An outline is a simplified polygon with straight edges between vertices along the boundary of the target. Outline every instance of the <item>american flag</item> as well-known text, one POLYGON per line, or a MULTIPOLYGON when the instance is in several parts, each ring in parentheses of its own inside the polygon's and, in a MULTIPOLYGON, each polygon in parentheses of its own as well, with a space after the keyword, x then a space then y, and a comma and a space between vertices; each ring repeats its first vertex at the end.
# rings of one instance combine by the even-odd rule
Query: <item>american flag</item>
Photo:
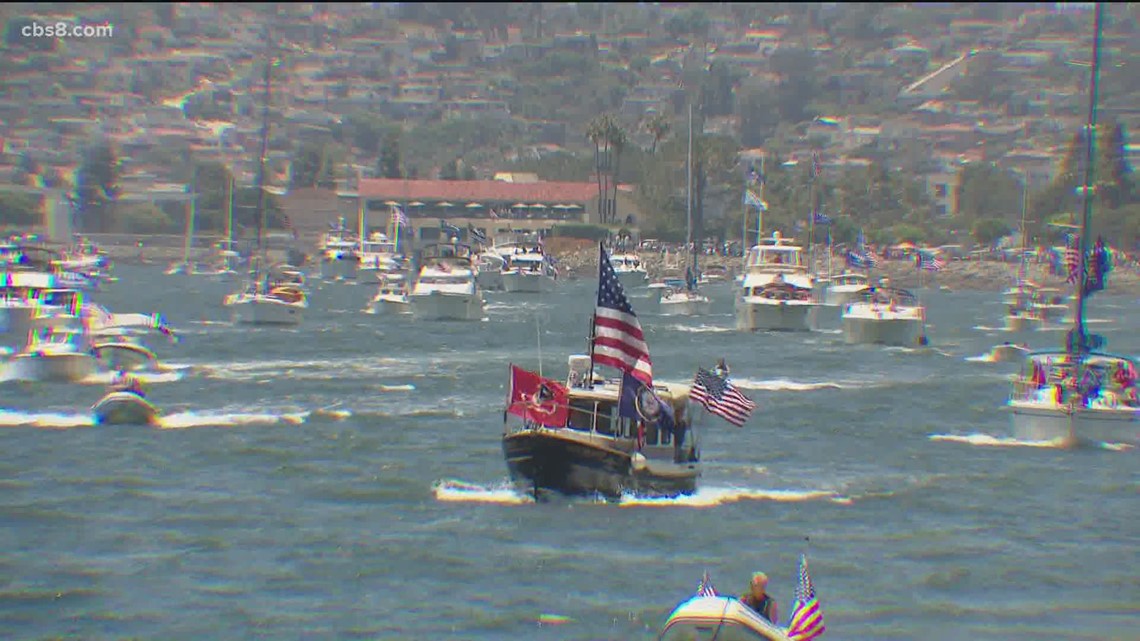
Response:
POLYGON ((1080 265, 1080 242, 1079 237, 1075 234, 1068 234, 1064 258, 1068 273, 1067 278, 1067 282, 1071 284, 1077 282, 1080 265))
POLYGON ((945 265, 945 262, 932 254, 930 254, 923 252, 919 252, 918 255, 917 265, 919 269, 930 271, 939 271, 943 269, 945 265))
POLYGON ((699 584, 695 595, 703 597, 714 597, 718 595, 712 583, 708 572, 705 571, 699 584))
POLYGON ((397 226, 404 227, 409 227, 409 221, 406 215, 400 207, 393 205, 391 208, 391 222, 397 226))
POLYGON ((700 367, 690 391, 690 398, 699 403, 709 412, 723 418, 737 427, 741 427, 747 420, 757 404, 745 396, 724 378, 700 367))
POLYGON ((810 641, 823 634, 826 630, 824 623, 822 611, 815 593, 808 571, 806 556, 801 556, 801 561, 799 573, 799 583, 795 591, 795 600, 790 622, 788 626, 787 637, 793 641, 810 641))
POLYGON ((812 179, 820 176, 822 172, 821 163, 820 158, 818 152, 813 152, 812 159, 812 179))
POLYGON ((613 367, 625 372, 648 385, 652 385, 652 370, 649 352, 639 320, 627 299, 604 247, 600 246, 598 298, 594 318, 594 332, 592 358, 594 363, 613 367))

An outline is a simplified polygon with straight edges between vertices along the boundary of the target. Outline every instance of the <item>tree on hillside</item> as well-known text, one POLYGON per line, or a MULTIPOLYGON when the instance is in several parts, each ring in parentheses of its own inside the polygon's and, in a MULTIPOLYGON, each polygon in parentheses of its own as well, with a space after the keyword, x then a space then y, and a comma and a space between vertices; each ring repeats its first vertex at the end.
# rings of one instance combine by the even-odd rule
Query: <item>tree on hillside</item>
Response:
POLYGON ((311 142, 305 142, 294 152, 291 164, 290 179, 290 188, 294 189, 315 186, 320 173, 323 157, 323 145, 311 142))
POLYGON ((111 228, 114 204, 119 194, 118 177, 118 161, 114 150, 108 141, 101 139, 88 148, 83 155, 77 174, 77 181, 75 194, 80 229, 90 232, 104 232, 111 228))
POLYGON ((653 137, 653 141, 650 153, 655 155, 659 142, 666 137, 670 131, 671 126, 667 117, 661 113, 656 113, 646 120, 644 126, 645 130, 653 137))
POLYGON ((403 177, 402 168, 402 158, 399 133, 394 131, 388 133, 384 140, 379 159, 378 166, 378 173, 381 177, 394 179, 403 177))
POLYGON ((1116 209, 1134 200, 1132 176, 1128 162, 1125 147, 1127 143, 1123 126, 1120 122, 1115 121, 1098 128, 1097 146, 1100 152, 1096 172, 1099 199, 1110 209, 1116 209))
POLYGON ((621 156, 628 142, 627 132, 611 114, 602 114, 590 122, 586 130, 586 136, 595 147, 595 162, 596 176, 599 192, 599 206, 600 218, 603 223, 616 221, 616 198, 620 169, 621 156))
POLYGON ((962 167, 959 173, 957 190, 958 216, 969 224, 982 219, 993 218, 1011 220, 1019 217, 1021 209, 1021 189, 1020 178, 1011 172, 1000 168, 992 163, 969 163, 962 167))
POLYGON ((772 55, 769 62, 771 70, 782 77, 777 90, 777 109, 781 121, 796 123, 808 120, 814 115, 805 107, 814 100, 819 92, 819 76, 815 55, 812 50, 801 47, 788 47, 780 46, 772 55))

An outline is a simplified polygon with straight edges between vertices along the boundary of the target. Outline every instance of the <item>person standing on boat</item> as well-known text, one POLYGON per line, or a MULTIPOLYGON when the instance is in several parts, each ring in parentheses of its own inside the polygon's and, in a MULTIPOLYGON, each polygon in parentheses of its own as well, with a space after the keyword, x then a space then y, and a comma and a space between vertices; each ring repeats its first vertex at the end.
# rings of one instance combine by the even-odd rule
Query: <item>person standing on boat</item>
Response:
POLYGON ((740 601, 770 622, 774 623, 778 619, 776 600, 766 593, 768 578, 764 572, 755 572, 752 577, 749 592, 740 597, 740 601))

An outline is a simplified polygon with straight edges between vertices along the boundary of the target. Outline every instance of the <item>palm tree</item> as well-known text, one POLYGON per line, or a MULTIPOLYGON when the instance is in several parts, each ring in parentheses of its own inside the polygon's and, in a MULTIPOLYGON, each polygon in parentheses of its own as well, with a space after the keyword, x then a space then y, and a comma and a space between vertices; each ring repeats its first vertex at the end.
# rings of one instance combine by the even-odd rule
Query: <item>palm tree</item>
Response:
POLYGON ((628 143, 628 134, 611 114, 602 114, 591 121, 586 128, 586 136, 595 146, 595 160, 596 178, 598 182, 600 219, 604 223, 611 222, 616 216, 617 177, 620 170, 620 159, 622 152, 628 143))
POLYGON ((670 131, 671 127, 669 122, 665 115, 660 113, 656 113, 647 120, 644 125, 645 130, 653 136, 653 143, 651 149, 651 155, 654 155, 660 141, 666 137, 670 131))

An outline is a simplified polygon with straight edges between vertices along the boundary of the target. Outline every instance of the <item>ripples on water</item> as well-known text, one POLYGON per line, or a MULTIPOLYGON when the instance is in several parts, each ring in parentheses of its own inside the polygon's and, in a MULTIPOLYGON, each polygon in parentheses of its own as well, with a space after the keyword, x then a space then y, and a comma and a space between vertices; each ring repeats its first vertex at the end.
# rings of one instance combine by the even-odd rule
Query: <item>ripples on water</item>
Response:
MULTIPOLYGON (((731 288, 714 288, 714 315, 698 319, 657 316, 645 298, 636 298, 660 380, 686 382, 697 367, 727 356, 735 381, 760 407, 742 430, 705 415, 700 425, 705 468, 698 493, 677 499, 555 500, 538 504, 508 487, 499 439, 510 362, 562 379, 568 353, 585 353, 593 283, 569 282, 554 296, 489 296, 486 323, 426 323, 359 313, 373 290, 344 284, 319 284, 302 329, 234 328, 220 307, 226 284, 123 267, 122 280, 95 297, 116 311, 162 311, 186 338, 180 345, 155 345, 167 369, 146 378, 150 396, 165 411, 160 428, 94 427, 87 409, 101 394, 105 376, 73 387, 0 378, 0 435, 7 455, 0 464, 0 578, 0 626, 10 638, 653 639, 670 608, 691 594, 705 568, 721 591, 742 592, 752 570, 767 570, 782 611, 788 613, 798 557, 809 535, 812 570, 832 639, 1137 639, 1140 586, 1136 565, 1140 487, 1134 451, 1121 447, 1075 450, 1011 439, 1002 405, 1015 364, 987 362, 990 347, 1006 339, 992 294, 923 292, 932 322, 930 348, 896 349, 844 345, 836 317, 814 334, 740 334, 733 330, 731 288)), ((1104 296, 1092 304, 1114 351, 1137 352, 1133 301, 1104 296)), ((1031 337, 1034 346, 1052 346, 1062 334, 1044 331, 1031 337)))

